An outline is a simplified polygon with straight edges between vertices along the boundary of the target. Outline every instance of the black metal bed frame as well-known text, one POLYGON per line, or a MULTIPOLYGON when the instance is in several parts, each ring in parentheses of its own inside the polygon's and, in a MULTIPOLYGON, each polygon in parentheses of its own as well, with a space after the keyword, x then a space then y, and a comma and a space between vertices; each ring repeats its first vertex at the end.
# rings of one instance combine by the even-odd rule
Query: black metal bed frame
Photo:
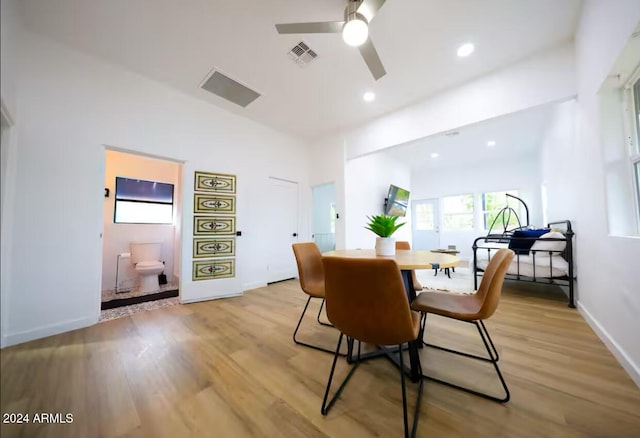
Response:
MULTIPOLYGON (((488 260, 491 258, 491 251, 496 251, 499 247, 478 246, 478 242, 483 241, 486 243, 490 242, 501 243, 508 243, 515 239, 521 242, 531 241, 532 243, 536 241, 550 242, 557 241, 566 241, 566 245, 564 250, 528 250, 532 254, 533 262, 533 276, 520 275, 520 254, 517 253, 515 258, 518 270, 516 274, 506 274, 505 278, 511 280, 535 283, 550 284, 568 287, 568 307, 575 308, 574 294, 575 272, 573 253, 573 239, 575 235, 569 220, 564 221, 550 222, 547 225, 548 228, 564 226, 564 231, 561 231, 565 238, 549 238, 541 239, 538 237, 513 237, 513 230, 507 231, 497 234, 492 234, 490 229, 489 234, 475 239, 473 245, 473 264, 474 288, 478 289, 478 278, 481 277, 484 270, 477 266, 477 250, 487 250, 488 260), (536 274, 536 268, 535 259, 536 253, 546 253, 549 257, 549 275, 553 268, 552 254, 560 255, 568 262, 568 275, 560 277, 538 277, 536 274)), ((546 266, 538 269, 547 270, 546 266)), ((527 210, 527 226, 528 224, 528 208, 527 210)), ((524 227, 518 227, 517 229, 526 228, 524 227)))

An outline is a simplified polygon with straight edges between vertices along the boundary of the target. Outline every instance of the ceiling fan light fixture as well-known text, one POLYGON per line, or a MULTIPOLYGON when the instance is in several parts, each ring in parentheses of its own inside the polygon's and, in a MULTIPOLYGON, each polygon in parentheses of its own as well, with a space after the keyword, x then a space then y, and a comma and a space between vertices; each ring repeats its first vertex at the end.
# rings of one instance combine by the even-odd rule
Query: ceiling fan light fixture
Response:
POLYGON ((363 44, 368 38, 368 24, 365 17, 358 13, 354 12, 351 12, 346 15, 345 23, 342 32, 342 36, 345 43, 350 46, 357 47, 363 44))

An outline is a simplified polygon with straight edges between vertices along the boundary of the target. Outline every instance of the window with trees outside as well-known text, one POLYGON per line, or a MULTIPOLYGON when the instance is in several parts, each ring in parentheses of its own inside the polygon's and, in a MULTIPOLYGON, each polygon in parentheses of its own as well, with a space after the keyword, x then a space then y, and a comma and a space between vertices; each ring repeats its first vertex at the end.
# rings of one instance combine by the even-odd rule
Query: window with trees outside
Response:
POLYGON ((523 216, 522 205, 518 200, 510 199, 505 195, 509 194, 518 197, 518 190, 508 190, 505 191, 482 193, 481 198, 481 202, 483 213, 483 220, 484 230, 492 229, 501 231, 507 230, 526 225, 526 217, 523 216), (508 205, 516 212, 509 214, 499 215, 500 211, 508 205))
POLYGON ((473 194, 464 194, 466 195, 451 196, 442 198, 442 207, 443 229, 449 231, 472 230, 474 229, 474 198, 473 194))

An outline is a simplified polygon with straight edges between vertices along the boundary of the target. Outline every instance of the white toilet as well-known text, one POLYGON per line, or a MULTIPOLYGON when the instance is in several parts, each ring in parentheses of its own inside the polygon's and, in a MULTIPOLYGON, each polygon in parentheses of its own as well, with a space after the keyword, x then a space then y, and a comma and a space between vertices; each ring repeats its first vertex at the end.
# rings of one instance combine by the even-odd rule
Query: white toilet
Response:
POLYGON ((130 243, 131 262, 135 267, 135 269, 140 278, 139 293, 147 293, 159 291, 159 286, 158 275, 162 273, 165 267, 161 260, 162 243, 130 243))

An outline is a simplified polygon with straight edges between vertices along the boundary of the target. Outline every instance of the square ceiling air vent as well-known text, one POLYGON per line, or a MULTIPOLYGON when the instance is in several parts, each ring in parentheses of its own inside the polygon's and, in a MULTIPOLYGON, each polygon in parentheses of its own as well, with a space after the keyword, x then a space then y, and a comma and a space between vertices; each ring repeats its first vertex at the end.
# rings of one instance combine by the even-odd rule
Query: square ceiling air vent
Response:
POLYGON ((317 58, 317 53, 308 47, 307 43, 301 42, 295 46, 288 52, 288 56, 297 64, 302 67, 306 66, 310 62, 317 58))
POLYGON ((235 80, 230 78, 216 69, 201 86, 201 88, 212 93, 243 107, 247 106, 261 95, 260 94, 235 80))

